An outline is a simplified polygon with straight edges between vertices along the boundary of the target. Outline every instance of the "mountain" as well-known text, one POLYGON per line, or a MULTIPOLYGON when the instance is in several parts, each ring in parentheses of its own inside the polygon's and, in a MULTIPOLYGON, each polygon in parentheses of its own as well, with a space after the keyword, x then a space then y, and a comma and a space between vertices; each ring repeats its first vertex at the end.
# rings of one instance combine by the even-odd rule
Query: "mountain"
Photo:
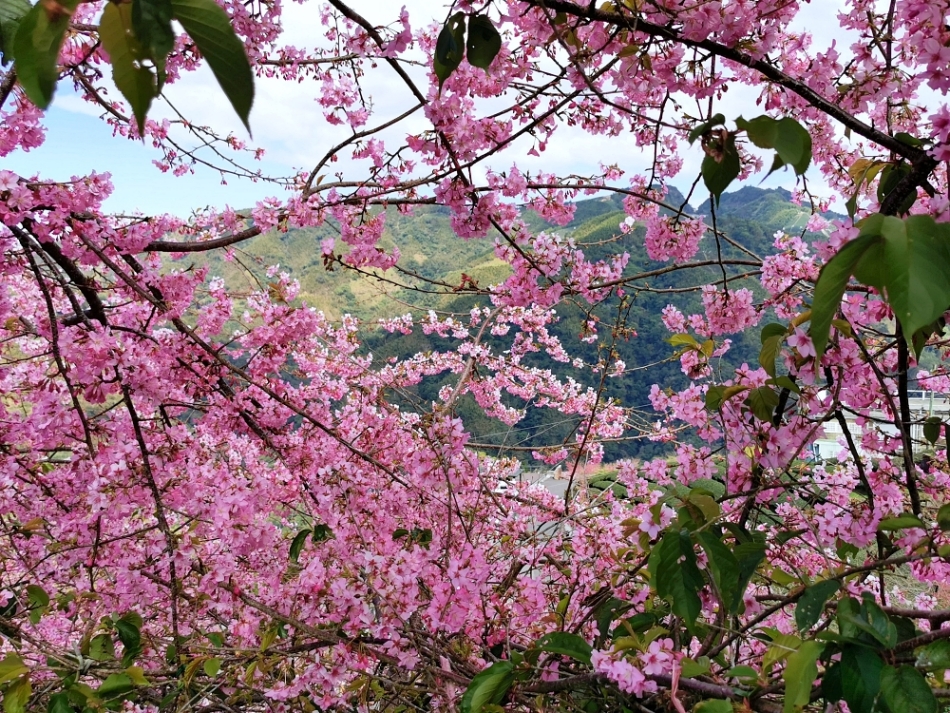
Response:
MULTIPOLYGON (((722 194, 716 213, 718 219, 729 218, 751 221, 760 225, 763 230, 772 232, 783 231, 790 233, 804 231, 811 214, 810 210, 793 202, 791 193, 784 188, 764 189, 753 186, 745 186, 737 190, 722 194)), ((705 200, 695 213, 708 216, 710 212, 710 200, 705 200)), ((836 213, 829 212, 821 214, 828 220, 846 217, 836 213)))
MULTIPOLYGON (((185 264, 208 264, 211 275, 221 275, 231 290, 240 293, 267 288, 266 268, 277 263, 301 283, 300 299, 336 318, 349 312, 365 324, 364 348, 380 360, 424 351, 454 349, 454 342, 415 331, 410 335, 390 334, 372 328, 377 319, 428 309, 467 314, 473 307, 489 303, 487 297, 462 291, 463 274, 483 287, 505 280, 509 268, 495 256, 493 239, 460 240, 452 233, 448 208, 421 205, 410 214, 388 211, 382 247, 398 246, 401 256, 399 267, 384 274, 358 274, 337 265, 330 271, 323 264, 319 242, 335 233, 333 226, 268 233, 241 245, 229 262, 219 253, 188 256, 185 264)), ((631 368, 650 364, 652 368, 605 382, 607 395, 635 412, 649 412, 649 389, 655 382, 674 389, 687 383, 658 315, 671 302, 687 313, 702 311, 698 287, 723 281, 723 269, 717 265, 657 275, 627 287, 626 303, 613 299, 592 307, 581 302, 558 305, 559 322, 552 329, 570 353, 593 365, 603 358, 607 345, 582 341, 584 321, 593 318, 610 325, 621 312, 631 335, 614 343, 615 355, 631 368)), ((573 221, 562 228, 548 224, 530 210, 524 213, 529 228, 569 234, 592 261, 624 249, 631 255, 626 274, 636 274, 669 266, 649 260, 644 247, 644 228, 640 225, 624 235, 618 227, 625 218, 622 194, 611 194, 577 202, 573 221)), ((747 187, 722 196, 716 226, 759 255, 770 252, 776 229, 802 230, 810 211, 792 203, 786 190, 747 187)), ((534 446, 571 438, 578 422, 546 409, 527 409, 527 417, 514 430, 486 417, 464 398, 458 410, 480 442, 499 446, 534 446)), ((725 370, 742 362, 757 363, 759 340, 755 332, 732 336, 733 346, 721 365, 725 370)), ((599 372, 588 369, 579 371, 539 353, 530 355, 528 365, 548 369, 592 386, 600 384, 599 372)), ((643 457, 663 453, 664 445, 634 440, 608 445, 607 460, 636 455, 643 457)), ((456 377, 429 377, 407 399, 406 408, 437 401, 439 389, 456 377)), ((718 243, 707 234, 696 259, 749 258, 725 240, 718 243)), ((730 289, 746 286, 761 294, 757 280, 748 278, 730 284, 730 289)), ((500 340, 487 339, 486 345, 501 350, 507 348, 500 340)), ((724 268, 733 277, 751 267, 724 268)), ((695 210, 686 205, 686 212, 702 214, 708 203, 695 210)), ((685 204, 682 195, 672 195, 670 203, 685 204)), ((525 406, 509 398, 508 406, 525 406)))

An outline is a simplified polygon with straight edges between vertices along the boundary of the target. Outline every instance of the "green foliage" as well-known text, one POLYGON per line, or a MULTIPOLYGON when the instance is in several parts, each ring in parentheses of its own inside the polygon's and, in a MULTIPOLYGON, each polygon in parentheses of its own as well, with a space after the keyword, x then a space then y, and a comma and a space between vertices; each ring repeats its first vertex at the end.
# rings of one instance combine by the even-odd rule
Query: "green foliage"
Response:
POLYGON ((923 426, 923 433, 926 440, 933 446, 939 438, 943 423, 943 422, 939 417, 931 416, 926 419, 923 426))
POLYGON ((700 124, 691 131, 688 136, 689 142, 692 143, 697 139, 706 135, 716 126, 723 125, 726 120, 725 116, 721 113, 717 113, 707 121, 700 124))
POLYGON ((7 653, 4 658, 0 661, 0 684, 4 684, 29 673, 29 670, 20 657, 14 653, 7 653))
POLYGON ((912 528, 925 528, 924 524, 919 518, 909 512, 901 515, 882 519, 878 525, 878 531, 894 531, 912 528))
POLYGON ((824 267, 820 273, 813 300, 811 334, 818 357, 822 355, 826 347, 832 320, 852 275, 861 283, 878 289, 894 312, 905 334, 909 336, 931 324, 950 307, 950 283, 944 278, 950 271, 950 225, 937 223, 931 216, 918 215, 902 220, 896 217, 874 214, 861 222, 859 236, 844 246, 824 267))
POLYGON ((460 12, 454 14, 447 22, 438 36, 433 61, 434 72, 439 81, 439 88, 440 92, 444 83, 461 63, 464 54, 465 14, 460 12))
POLYGON ((701 166, 701 172, 705 185, 716 201, 717 205, 722 194, 731 183, 738 175, 741 169, 740 158, 736 147, 734 134, 725 132, 723 136, 712 142, 706 149, 706 155, 701 166))
POLYGON ((469 21, 468 41, 466 46, 467 50, 467 59, 471 65, 483 69, 487 72, 492 62, 499 52, 502 44, 502 38, 489 19, 483 15, 473 15, 469 21))
POLYGON ((937 713, 938 705, 933 692, 921 673, 912 666, 904 665, 898 667, 888 666, 884 667, 881 678, 881 696, 888 710, 892 713, 937 713))
POLYGON ((843 647, 840 664, 840 675, 842 696, 853 713, 871 713, 876 698, 880 689, 880 679, 884 664, 880 656, 873 650, 860 646, 848 644, 843 647))
POLYGON ((37 624, 45 613, 48 611, 50 600, 49 596, 42 587, 35 585, 27 585, 26 589, 30 611, 29 618, 32 624, 37 624))
POLYGON ((697 532, 697 538, 707 557, 708 565, 722 604, 726 610, 733 614, 737 613, 744 591, 740 591, 740 577, 739 564, 734 555, 720 537, 708 530, 697 532))
POLYGON ((542 636, 532 647, 544 652, 564 655, 586 664, 591 665, 592 647, 584 638, 576 634, 565 632, 553 632, 542 636))
POLYGON ((19 21, 14 42, 14 55, 17 78, 28 98, 41 109, 47 108, 52 99, 59 73, 58 56, 72 13, 78 5, 78 0, 65 0, 61 3, 37 3, 19 21))
POLYGON ((746 406, 750 409, 757 419, 768 422, 771 421, 775 410, 779 404, 779 396, 775 389, 768 386, 763 386, 750 390, 745 402, 746 406))
POLYGON ((701 609, 701 601, 698 594, 705 584, 701 573, 697 566, 696 556, 688 530, 682 529, 678 531, 671 529, 665 533, 659 543, 653 547, 649 561, 649 567, 657 595, 669 602, 675 614, 682 618, 687 628, 692 629, 701 609))
MULTIPOLYGON (((888 164, 883 168, 878 185, 877 196, 879 203, 883 203, 896 188, 903 178, 911 172, 912 168, 909 164, 903 161, 888 164)), ((907 213, 916 201, 917 193, 915 189, 904 196, 896 211, 902 215, 907 213)))
MULTIPOLYGON (((217 81, 249 132, 249 115, 254 95, 253 75, 243 44, 234 32, 227 14, 214 0, 134 0, 131 4, 106 4, 99 27, 100 39, 111 61, 113 81, 131 106, 141 135, 152 100, 160 94, 165 78, 165 61, 174 44, 173 19, 178 21, 192 39, 196 48, 207 60, 217 81)), ((18 80, 31 101, 42 109, 46 109, 52 100, 59 74, 58 57, 71 16, 79 0, 39 2, 31 8, 25 0, 0 0, 0 50, 4 63, 13 57, 18 80)))
POLYGON ((3 707, 4 713, 26 713, 29 699, 32 693, 32 687, 31 682, 28 676, 24 675, 13 682, 6 686, 3 692, 3 707))
POLYGON ((839 580, 830 579, 818 583, 809 587, 804 591, 797 604, 795 612, 796 624, 800 632, 805 632, 817 623, 824 609, 825 604, 841 587, 839 580))
POLYGON ((253 74, 243 44, 232 30, 228 14, 213 0, 171 0, 174 19, 178 20, 208 63, 214 75, 232 106, 250 132, 249 115, 254 97, 253 74))
POLYGON ((145 118, 158 89, 157 79, 151 70, 143 63, 144 55, 142 48, 132 32, 132 5, 107 3, 100 21, 100 39, 111 60, 113 81, 129 103, 136 119, 140 134, 144 131, 145 118))
POLYGON ((63 692, 53 694, 50 698, 47 709, 47 713, 74 713, 73 709, 69 702, 69 697, 67 693, 63 692))
POLYGON ((761 148, 776 150, 775 160, 770 173, 786 165, 792 166, 797 175, 804 175, 810 165, 812 154, 812 142, 810 134, 795 120, 787 116, 777 120, 764 115, 747 121, 741 117, 736 121, 738 129, 745 130, 752 143, 761 148))
MULTIPOLYGON (((789 117, 778 119, 763 115, 750 120, 739 117, 736 121, 738 131, 745 131, 752 143, 761 148, 776 150, 769 174, 785 166, 791 166, 798 175, 804 175, 812 159, 812 141, 809 132, 795 120, 789 117)), ((736 133, 723 129, 713 131, 714 127, 726 123, 723 114, 717 114, 708 121, 697 126, 688 134, 690 143, 701 137, 703 148, 706 154, 701 167, 703 180, 717 207, 724 192, 740 173, 741 163, 736 144, 736 133)))
POLYGON ((28 0, 0 0, 0 64, 8 64, 13 58, 15 37, 22 18, 29 12, 31 7, 28 0))
POLYGON ((731 702, 723 699, 714 699, 702 701, 693 708, 693 713, 731 713, 735 710, 731 702))
POLYGON ((298 532, 291 542, 289 553, 290 560, 296 563, 309 535, 310 537, 311 531, 308 527, 298 532))
POLYGON ((943 639, 931 643, 918 649, 916 662, 916 666, 926 670, 937 671, 941 672, 950 669, 950 641, 943 639))
POLYGON ((164 82, 164 67, 165 59, 174 46, 175 37, 171 22, 175 18, 171 0, 133 0, 131 12, 132 29, 144 53, 156 65, 158 88, 159 92, 164 82))
POLYGON ((484 15, 472 15, 468 20, 468 38, 466 43, 466 14, 459 12, 450 17, 438 36, 433 57, 433 70, 439 82, 440 93, 444 83, 458 67, 465 56, 471 65, 487 70, 501 49, 502 38, 488 17, 484 15))
POLYGON ((460 713, 480 713, 485 706, 500 704, 515 680, 514 667, 510 661, 496 661, 490 666, 476 675, 463 695, 460 702, 460 713))

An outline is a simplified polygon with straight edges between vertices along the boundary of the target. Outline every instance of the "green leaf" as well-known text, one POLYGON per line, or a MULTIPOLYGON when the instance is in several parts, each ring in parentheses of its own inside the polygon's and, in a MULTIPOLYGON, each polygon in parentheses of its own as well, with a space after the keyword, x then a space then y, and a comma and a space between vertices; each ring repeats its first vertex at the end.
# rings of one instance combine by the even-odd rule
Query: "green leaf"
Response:
POLYGON ((759 672, 755 669, 746 665, 738 665, 732 667, 723 673, 723 676, 727 678, 734 678, 746 685, 755 685, 759 679, 759 672))
POLYGON ((684 502, 689 506, 695 507, 702 516, 701 524, 717 521, 721 514, 721 508, 714 498, 709 494, 700 490, 693 488, 691 483, 690 491, 684 502))
POLYGON ((872 229, 879 236, 878 253, 871 259, 860 260, 853 274, 862 282, 881 290, 906 334, 910 335, 933 322, 950 307, 950 281, 945 279, 950 270, 950 224, 937 224, 931 216, 918 215, 902 220, 892 216, 882 216, 872 222, 876 215, 867 219, 869 233, 872 229))
POLYGON ((779 397, 777 392, 773 388, 766 386, 762 386, 750 391, 745 403, 759 420, 766 422, 771 421, 774 412, 779 403, 779 397))
POLYGON ((253 74, 242 42, 233 31, 228 14, 213 0, 171 0, 175 19, 179 22, 194 42, 197 48, 207 61, 215 77, 235 111, 250 133, 249 116, 254 97, 253 74))
POLYGON ((204 661, 203 668, 206 675, 210 677, 215 677, 220 671, 222 664, 222 660, 219 658, 211 658, 204 661))
POLYGON ((710 672, 710 661, 708 657, 701 657, 699 661, 688 658, 684 658, 680 660, 681 670, 681 676, 684 678, 690 678, 706 674, 710 672))
POLYGON ((859 632, 859 628, 854 623, 859 615, 860 607, 856 599, 849 596, 845 596, 837 602, 836 617, 839 631, 842 637, 849 639, 857 639, 859 632))
POLYGON ((125 622, 137 629, 141 629, 143 622, 141 615, 134 611, 128 611, 116 620, 125 622))
POLYGON ((925 526, 921 520, 913 514, 906 513, 901 515, 882 519, 878 526, 878 531, 894 531, 912 528, 924 528, 925 526))
POLYGON ((735 134, 728 133, 723 143, 716 147, 704 147, 707 152, 701 166, 702 177, 707 188, 715 199, 715 203, 718 208, 721 195, 731 183, 739 175, 741 168, 740 159, 735 143, 735 134))
POLYGON ((917 631, 914 621, 910 618, 893 615, 889 615, 890 621, 894 623, 897 633, 897 642, 901 643, 917 637, 921 633, 917 631))
POLYGON ((699 478, 690 482, 690 489, 696 491, 703 491, 709 493, 713 498, 718 499, 723 497, 726 493, 726 489, 724 484, 715 480, 707 478, 699 478))
POLYGON ((128 666, 140 656, 142 651, 140 630, 141 618, 136 614, 132 618, 128 614, 114 623, 118 636, 124 647, 124 651, 122 661, 122 666, 128 666))
POLYGON ((898 635, 896 626, 891 622, 889 617, 874 600, 870 593, 866 592, 862 594, 861 615, 873 630, 875 638, 886 648, 891 648, 897 644, 898 635))
POLYGON ((858 263, 877 240, 877 235, 865 234, 845 244, 822 268, 814 291, 810 333, 817 355, 816 362, 820 361, 827 345, 831 325, 845 291, 858 263))
POLYGON ((710 699, 698 703, 693 709, 693 713, 733 713, 734 707, 730 701, 721 699, 710 699))
POLYGON ((778 126, 778 121, 766 115, 763 115, 746 121, 741 115, 736 121, 737 128, 746 132, 748 137, 751 142, 760 148, 771 149, 775 149, 779 129, 778 126))
POLYGON ((792 166, 798 175, 803 175, 807 170, 810 164, 812 156, 812 140, 810 134, 795 120, 789 117, 784 117, 778 121, 778 128, 775 148, 778 154, 785 163, 792 166))
POLYGON ((686 346, 692 349, 699 350, 700 348, 699 342, 692 335, 685 333, 672 334, 665 341, 674 347, 681 346, 686 346))
POLYGON ((707 556, 708 567, 725 610, 734 613, 738 610, 738 606, 742 601, 744 592, 739 590, 739 565, 734 555, 721 539, 708 530, 697 532, 697 539, 707 556))
POLYGON ((39 585, 27 585, 26 589, 30 611, 29 618, 30 622, 35 625, 38 624, 43 615, 47 612, 50 601, 49 595, 39 585))
POLYGON ((773 162, 768 173, 767 172, 766 178, 780 169, 785 167, 786 164, 778 153, 773 155, 773 162))
POLYGON ((771 643, 762 660, 762 669, 764 676, 768 677, 773 666, 780 661, 787 659, 790 655, 798 651, 802 644, 802 639, 798 636, 783 634, 774 629, 766 631, 771 641, 771 643))
POLYGON ((880 688, 883 700, 892 713, 937 713, 938 706, 936 697, 922 674, 911 666, 903 665, 897 668, 890 666, 885 666, 882 672, 880 688))
POLYGON ((68 694, 64 692, 59 692, 51 696, 47 708, 47 713, 74 713, 73 709, 70 704, 68 694))
POLYGON ((840 588, 840 581, 829 579, 815 584, 807 588, 799 599, 795 611, 795 618, 797 627, 800 632, 808 630, 818 622, 824 609, 825 604, 840 588))
POLYGON ((841 683, 843 698, 848 704, 851 713, 872 713, 874 702, 880 689, 881 675, 884 663, 874 650, 860 646, 844 645, 841 660, 841 683))
POLYGON ((791 165, 799 176, 806 172, 811 160, 812 150, 812 141, 809 133, 794 119, 787 117, 777 120, 764 115, 747 121, 740 117, 736 123, 739 130, 745 130, 751 141, 760 148, 775 149, 778 155, 769 174, 785 165, 791 165))
POLYGON ((124 4, 107 3, 103 12, 99 27, 101 43, 111 59, 113 81, 129 103, 135 117, 140 136, 144 134, 144 126, 147 113, 158 90, 155 75, 142 61, 145 54, 132 32, 132 6, 124 4))
POLYGON ((28 0, 0 0, 0 63, 5 64, 14 59, 14 45, 17 29, 22 19, 30 10, 31 6, 28 0))
POLYGON ((129 676, 132 682, 136 686, 148 686, 149 682, 144 675, 144 670, 138 666, 130 666, 125 669, 125 673, 129 676))
MULTIPOLYGON (((739 580, 737 590, 744 593, 751 579, 758 567, 765 557, 766 549, 764 542, 750 540, 741 542, 734 547, 733 553, 739 565, 739 580)), ((742 606, 742 599, 741 594, 736 601, 738 606, 742 606)))
POLYGON ((787 389, 792 392, 797 394, 801 393, 801 389, 793 379, 785 374, 766 381, 767 383, 771 383, 783 389, 787 389))
POLYGON ((893 136, 896 140, 909 146, 919 148, 923 146, 924 142, 920 139, 906 132, 898 132, 893 136))
POLYGON ((6 683, 29 673, 29 669, 18 655, 14 653, 8 653, 0 662, 0 684, 6 683))
POLYGON ((174 46, 175 36, 171 23, 174 13, 171 0, 132 0, 131 19, 135 37, 147 56, 151 59, 156 66, 158 77, 158 91, 164 82, 164 69, 165 59, 174 46))
POLYGON ((295 563, 298 562, 299 556, 302 551, 307 539, 312 533, 311 529, 307 528, 298 532, 291 543, 289 551, 289 557, 291 561, 295 563))
POLYGON ((950 669, 950 640, 943 639, 931 643, 921 648, 917 649, 917 656, 916 665, 922 668, 930 670, 943 670, 950 669))
POLYGON ((759 363, 769 376, 776 377, 776 360, 781 351, 785 338, 784 333, 781 335, 771 337, 765 341, 761 349, 759 357, 759 363))
POLYGON ((320 523, 313 526, 312 542, 316 543, 324 542, 328 540, 334 535, 332 530, 326 523, 320 523))
POLYGON ((460 713, 480 713, 484 706, 491 705, 499 705, 515 680, 513 665, 510 661, 496 661, 490 666, 476 675, 463 695, 460 702, 460 713))
MULTIPOLYGON (((912 168, 908 163, 902 161, 896 164, 886 165, 882 172, 877 191, 878 202, 883 203, 887 197, 897 186, 902 179, 911 172, 912 168)), ((907 213, 916 201, 917 197, 917 189, 913 188, 898 207, 897 212, 902 215, 907 213)))
POLYGON ((114 642, 111 635, 107 634, 100 634, 93 637, 90 642, 88 655, 92 660, 102 662, 114 660, 115 656, 114 642))
POLYGON ((706 122, 700 124, 693 129, 688 136, 688 139, 691 144, 698 138, 705 134, 712 128, 715 126, 724 124, 726 120, 724 115, 720 113, 717 113, 706 122))
POLYGON ((439 93, 444 83, 460 64, 464 53, 465 17, 464 13, 458 12, 450 18, 442 29, 437 39, 435 51, 433 58, 433 70, 439 82, 439 93))
POLYGON ((591 664, 591 654, 593 649, 589 643, 579 635, 565 632, 552 632, 543 636, 535 643, 534 647, 542 651, 564 655, 589 665, 591 664))
POLYGON ((684 529, 679 532, 673 531, 666 532, 659 543, 654 547, 649 559, 649 567, 658 596, 666 600, 671 604, 673 612, 683 620, 691 630, 701 610, 701 601, 697 593, 705 586, 702 575, 696 564, 696 557, 688 531, 684 529))
POLYGON ((923 428, 923 434, 927 441, 932 445, 936 443, 940 436, 941 429, 943 422, 940 417, 932 416, 925 421, 923 428))
POLYGON ((788 333, 787 327, 778 323, 768 323, 762 329, 760 335, 760 341, 763 346, 771 339, 775 337, 785 337, 788 333))
POLYGON ((938 527, 943 531, 950 531, 950 503, 941 506, 938 511, 936 518, 938 527))
POLYGON ((783 713, 800 713, 810 702, 813 684, 818 674, 817 661, 824 649, 824 644, 814 641, 804 641, 797 651, 788 656, 786 667, 783 673, 783 678, 785 682, 785 696, 783 708, 783 713))
POLYGON ((30 680, 28 676, 23 676, 6 687, 3 696, 3 707, 4 713, 26 713, 27 709, 27 704, 32 692, 32 688, 30 680))
POLYGON ((78 0, 63 0, 49 3, 39 2, 26 13, 20 21, 14 41, 15 69, 18 80, 31 102, 41 109, 47 109, 51 101, 59 75, 58 61, 59 53, 72 13, 78 4, 78 0))
POLYGON ((121 697, 134 690, 134 685, 130 676, 124 673, 114 673, 106 678, 96 691, 97 696, 105 700, 121 697))
POLYGON ((591 614, 592 618, 596 622, 598 631, 598 641, 604 641, 610 632, 611 624, 626 611, 630 608, 630 604, 622 600, 615 597, 610 597, 596 608, 591 614))
POLYGON ((470 65, 487 70, 501 49, 502 41, 501 36, 487 17, 483 15, 473 15, 469 20, 467 47, 467 58, 470 65))
POLYGON ((715 411, 719 409, 724 401, 724 396, 726 389, 726 387, 722 385, 710 385, 705 395, 705 408, 710 411, 715 411))

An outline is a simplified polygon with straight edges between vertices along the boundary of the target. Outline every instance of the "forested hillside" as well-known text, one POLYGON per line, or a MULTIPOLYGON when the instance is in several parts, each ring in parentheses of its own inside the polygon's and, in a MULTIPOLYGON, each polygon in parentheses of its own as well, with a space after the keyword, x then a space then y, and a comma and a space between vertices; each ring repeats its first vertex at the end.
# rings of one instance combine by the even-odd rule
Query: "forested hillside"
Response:
MULTIPOLYGON (((379 360, 421 352, 454 350, 459 341, 414 329, 411 334, 391 333, 379 328, 378 321, 421 310, 458 314, 463 323, 472 309, 491 305, 485 289, 506 279, 508 267, 494 255, 494 243, 489 239, 459 241, 452 232, 447 208, 422 205, 409 214, 389 209, 382 245, 399 247, 399 264, 393 271, 360 273, 323 258, 320 241, 334 234, 334 226, 282 232, 275 230, 248 242, 227 261, 214 252, 184 261, 197 267, 206 259, 210 275, 221 275, 231 290, 252 292, 268 286, 267 269, 277 264, 301 284, 299 299, 326 312, 334 320, 348 313, 360 320, 365 350, 379 360)), ((573 356, 584 360, 586 368, 554 361, 541 350, 525 359, 525 364, 569 376, 586 385, 602 386, 606 397, 616 400, 630 412, 632 430, 623 440, 606 445, 607 460, 636 455, 645 457, 663 452, 665 446, 640 436, 653 417, 648 394, 653 383, 677 390, 688 382, 659 314, 670 303, 687 315, 703 312, 699 291, 704 285, 721 284, 726 274, 730 290, 746 287, 761 295, 754 266, 724 268, 716 264, 643 277, 622 301, 614 297, 591 308, 581 299, 558 306, 559 320, 551 331, 573 356), (625 330, 585 340, 585 321, 612 324, 620 313, 625 330), (603 378, 603 368, 595 368, 618 358, 626 364, 625 374, 603 378)), ((811 211, 792 202, 787 190, 746 187, 723 196, 717 217, 720 241, 707 231, 694 262, 749 259, 772 251, 776 231, 802 233, 811 211)), ((562 227, 546 222, 535 211, 525 210, 525 221, 532 230, 546 230, 571 237, 591 259, 602 259, 621 247, 631 255, 625 273, 631 275, 660 271, 669 265, 652 261, 646 252, 642 225, 625 234, 622 193, 577 202, 573 219, 562 227)), ((544 409, 528 409, 526 417, 514 430, 486 417, 466 395, 458 404, 459 412, 484 445, 518 454, 573 438, 578 420, 544 409)), ((719 365, 730 369, 744 362, 755 363, 759 350, 758 337, 751 333, 737 335, 719 365)), ((415 393, 398 395, 406 406, 428 408, 453 375, 424 380, 415 393)), ((694 208, 673 188, 667 202, 689 213, 705 214, 709 204, 694 208)), ((511 401, 507 405, 519 409, 527 404, 511 401)), ((489 334, 484 344, 497 348, 489 334)))

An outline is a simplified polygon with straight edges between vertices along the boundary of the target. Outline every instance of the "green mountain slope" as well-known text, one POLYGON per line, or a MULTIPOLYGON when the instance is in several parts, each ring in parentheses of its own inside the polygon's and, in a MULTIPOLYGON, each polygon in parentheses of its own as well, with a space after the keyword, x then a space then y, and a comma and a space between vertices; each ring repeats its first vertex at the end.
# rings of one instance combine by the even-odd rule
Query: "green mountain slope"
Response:
MULTIPOLYGON (((301 283, 300 299, 336 318, 349 312, 365 323, 364 347, 380 359, 405 356, 421 351, 455 349, 454 341, 423 334, 393 335, 372 328, 377 319, 428 309, 465 314, 475 305, 488 305, 488 296, 467 293, 462 282, 483 287, 503 281, 508 274, 507 266, 495 257, 492 239, 460 240, 451 231, 448 209, 427 205, 408 215, 389 210, 382 247, 400 249, 399 267, 380 276, 324 266, 320 241, 334 234, 333 227, 268 233, 241 245, 230 262, 218 254, 189 256, 187 263, 207 264, 212 275, 221 275, 230 289, 238 293, 267 288, 266 267, 278 264, 301 283)), ((718 265, 652 276, 629 287, 623 309, 615 298, 593 308, 582 301, 558 305, 559 322, 552 328, 569 352, 593 366, 605 358, 606 340, 595 343, 582 342, 583 323, 591 317, 612 325, 620 310, 631 333, 610 346, 629 367, 654 366, 606 382, 607 394, 635 413, 649 413, 649 389, 654 382, 673 388, 685 385, 687 379, 666 340, 669 336, 659 319, 662 308, 673 302, 685 313, 702 311, 698 287, 722 281, 723 270, 718 265)), ((650 260, 645 251, 642 226, 624 235, 618 228, 623 219, 622 196, 615 195, 578 202, 573 222, 563 227, 550 226, 530 211, 525 217, 532 230, 544 229, 569 234, 593 261, 625 249, 631 256, 626 273, 632 275, 667 266, 650 260)), ((789 202, 787 192, 747 188, 723 196, 717 226, 759 255, 769 253, 775 230, 807 223, 808 211, 789 202)), ((479 442, 499 446, 535 447, 571 438, 578 422, 546 409, 528 409, 526 418, 513 429, 487 418, 463 398, 458 409, 479 442)), ((601 374, 593 368, 577 370, 537 353, 526 362, 596 387, 601 374)), ((758 360, 758 336, 737 334, 722 367, 758 360)), ((646 456, 663 452, 664 446, 641 439, 608 445, 607 459, 633 455, 646 456)), ((453 376, 426 379, 413 394, 406 395, 406 408, 418 404, 425 408, 438 398, 438 392, 453 376)), ((749 257, 725 241, 718 243, 707 233, 696 260, 749 257)), ((757 281, 730 282, 730 290, 745 285, 759 292, 757 281)), ((502 350, 507 347, 488 339, 487 345, 502 350)), ((726 268, 733 276, 749 268, 726 268)), ((510 406, 526 406, 511 398, 510 406)))

